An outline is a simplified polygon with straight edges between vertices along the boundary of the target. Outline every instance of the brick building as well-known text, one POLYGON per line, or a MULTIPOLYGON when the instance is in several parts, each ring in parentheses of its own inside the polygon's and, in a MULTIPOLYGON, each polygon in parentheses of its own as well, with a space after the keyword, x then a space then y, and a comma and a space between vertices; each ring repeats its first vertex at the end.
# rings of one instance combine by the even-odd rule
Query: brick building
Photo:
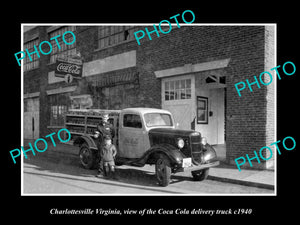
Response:
MULTIPOLYGON (((103 26, 37 26, 24 33, 24 48, 31 48, 45 40, 50 41, 53 46, 52 54, 33 57, 33 61, 24 60, 24 137, 33 139, 47 135, 51 132, 63 126, 63 115, 68 108, 93 108, 120 109, 128 107, 150 107, 169 109, 181 129, 194 129, 201 132, 212 145, 226 145, 226 161, 234 165, 234 158, 247 155, 254 157, 253 152, 275 141, 275 95, 274 82, 267 86, 263 86, 259 89, 253 84, 253 92, 244 91, 242 97, 238 96, 234 84, 245 80, 254 81, 253 76, 269 70, 275 66, 274 48, 275 30, 274 25, 236 26, 214 26, 204 25, 182 26, 176 29, 176 23, 169 34, 162 34, 158 38, 155 33, 151 34, 152 40, 145 38, 141 40, 141 45, 138 45, 133 35, 135 31, 146 28, 143 26, 103 26), (63 78, 55 76, 55 61, 61 54, 69 58, 79 54, 83 62, 82 79, 66 83, 63 78), (57 49, 55 41, 49 39, 67 30, 72 30, 76 36, 76 43, 57 49)), ((274 156, 271 160, 263 161, 259 164, 252 161, 255 167, 268 168, 273 165, 274 156)), ((149 25, 148 29, 153 31, 153 26, 149 25)))

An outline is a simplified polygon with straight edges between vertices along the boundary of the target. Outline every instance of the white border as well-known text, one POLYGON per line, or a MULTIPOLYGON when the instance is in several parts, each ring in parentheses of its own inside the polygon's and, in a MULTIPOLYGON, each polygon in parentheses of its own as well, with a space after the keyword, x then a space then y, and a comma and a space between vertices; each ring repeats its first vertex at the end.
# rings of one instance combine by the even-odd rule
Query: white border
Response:
MULTIPOLYGON (((24 74, 23 69, 24 69, 23 65, 23 61, 22 59, 21 66, 21 97, 20 102, 21 100, 21 146, 24 146, 24 140, 23 136, 24 128, 24 120, 23 122, 24 117, 23 112, 24 114, 24 74)), ((23 185, 24 180, 23 173, 23 161, 24 163, 23 155, 23 151, 21 150, 21 187, 21 196, 25 195, 23 191, 24 190, 23 185)), ((24 45, 23 46, 24 41, 23 28, 24 30, 22 23, 21 25, 21 44, 21 51, 23 51, 24 45)))
MULTIPOLYGON (((201 194, 126 194, 122 193, 104 194, 71 194, 67 193, 63 194, 57 193, 50 193, 45 194, 37 193, 36 194, 30 193, 24 193, 23 186, 24 179, 23 174, 23 153, 21 150, 21 196, 277 196, 277 154, 275 154, 274 161, 274 187, 275 185, 274 193, 266 194, 267 193, 258 194, 260 193, 248 194, 222 194, 224 193, 217 194, 213 193, 201 194)), ((158 23, 138 23, 140 24, 132 23, 99 23, 95 24, 83 23, 21 23, 21 51, 23 51, 23 43, 24 41, 23 36, 24 26, 58 26, 62 25, 67 26, 105 26, 130 25, 147 26, 158 25, 158 23)), ((277 64, 277 23, 218 23, 198 23, 186 24, 178 23, 182 26, 274 26, 274 57, 275 67, 277 64)), ((23 103, 24 83, 23 62, 22 60, 21 69, 21 146, 24 146, 23 139, 23 113, 24 107, 23 103)), ((274 115, 275 133, 275 142, 277 139, 277 81, 277 76, 274 83, 275 99, 274 109, 275 111, 274 115)), ((173 25, 178 25, 175 23, 170 23, 173 25)), ((166 24, 160 24, 164 26, 166 24)))

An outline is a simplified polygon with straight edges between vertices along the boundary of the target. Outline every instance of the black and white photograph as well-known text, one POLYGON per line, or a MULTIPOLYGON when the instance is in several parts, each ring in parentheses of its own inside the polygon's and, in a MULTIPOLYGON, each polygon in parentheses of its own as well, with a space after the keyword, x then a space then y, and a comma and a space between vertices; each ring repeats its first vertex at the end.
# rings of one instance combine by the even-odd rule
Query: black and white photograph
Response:
POLYGON ((2 18, 4 57, 2 80, 2 102, 4 167, 3 194, 9 196, 3 201, 4 207, 3 215, 10 219, 19 217, 30 223, 46 221, 53 224, 67 218, 67 223, 113 223, 117 222, 128 223, 141 219, 141 223, 155 223, 174 220, 180 223, 227 222, 262 222, 295 217, 298 209, 295 205, 297 193, 298 154, 296 149, 297 123, 297 27, 292 4, 281 3, 279 8, 253 3, 236 5, 226 2, 213 2, 210 7, 199 3, 197 7, 189 7, 178 3, 153 5, 152 10, 148 2, 125 3, 106 6, 103 2, 40 2, 37 6, 30 2, 26 2, 24 7, 16 2, 14 7, 3 6, 8 13, 2 18))
MULTIPOLYGON (((270 69, 276 67, 276 24, 213 24, 169 23, 165 22, 158 24, 22 24, 24 49, 16 56, 23 62, 23 144, 26 156, 23 160, 22 191, 24 195, 206 195, 276 195, 276 151, 258 150, 276 141, 275 72, 270 69), (270 71, 271 79, 265 71, 270 71)), ((293 68, 286 65, 287 70, 293 68)))

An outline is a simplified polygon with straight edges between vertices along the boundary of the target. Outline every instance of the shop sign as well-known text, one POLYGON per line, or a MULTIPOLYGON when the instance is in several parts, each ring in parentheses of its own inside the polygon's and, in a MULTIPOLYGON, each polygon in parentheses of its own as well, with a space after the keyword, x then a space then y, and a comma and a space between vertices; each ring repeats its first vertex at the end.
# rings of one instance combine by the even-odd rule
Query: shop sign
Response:
POLYGON ((55 76, 58 77, 65 77, 67 74, 72 75, 73 78, 81 78, 82 76, 82 61, 77 59, 73 59, 71 58, 65 59, 60 58, 56 60, 55 76))

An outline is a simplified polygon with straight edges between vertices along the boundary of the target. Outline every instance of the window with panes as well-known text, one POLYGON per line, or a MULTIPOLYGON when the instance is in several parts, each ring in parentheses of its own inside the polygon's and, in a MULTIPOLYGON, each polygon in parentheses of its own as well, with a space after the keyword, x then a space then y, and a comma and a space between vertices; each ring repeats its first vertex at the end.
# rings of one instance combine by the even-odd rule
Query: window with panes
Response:
POLYGON ((53 126, 63 126, 64 124, 64 116, 71 104, 70 97, 70 93, 63 93, 59 94, 48 95, 49 100, 50 112, 50 125, 53 126))
MULTIPOLYGON (((25 71, 26 71, 40 67, 39 66, 39 58, 37 54, 35 53, 30 55, 31 59, 31 61, 27 55, 26 56, 23 60, 24 70, 25 71)), ((39 40, 37 39, 35 39, 25 43, 24 46, 24 52, 26 52, 26 48, 30 54, 31 53, 35 51, 34 45, 39 52, 38 48, 39 44, 39 40)))
MULTIPOLYGON (((58 29, 55 30, 49 34, 50 38, 50 39, 56 36, 60 35, 59 37, 50 41, 52 46, 52 51, 50 55, 50 63, 55 63, 57 58, 59 57, 66 58, 76 55, 76 40, 73 44, 69 45, 68 45, 64 43, 62 38, 63 34, 67 31, 71 31, 74 33, 76 30, 76 26, 69 26, 65 27, 62 27, 58 29), (59 42, 60 50, 56 42, 56 40, 59 42)), ((72 34, 68 33, 64 36, 64 38, 67 43, 71 43, 72 42, 74 38, 72 34)))
POLYGON ((115 25, 117 26, 99 26, 98 29, 98 47, 99 49, 121 43, 125 41, 132 40, 135 38, 133 33, 139 30, 139 28, 135 26, 121 26, 115 25))
POLYGON ((191 99, 191 79, 179 79, 181 80, 177 80, 165 81, 165 101, 175 100, 190 99, 191 99))

